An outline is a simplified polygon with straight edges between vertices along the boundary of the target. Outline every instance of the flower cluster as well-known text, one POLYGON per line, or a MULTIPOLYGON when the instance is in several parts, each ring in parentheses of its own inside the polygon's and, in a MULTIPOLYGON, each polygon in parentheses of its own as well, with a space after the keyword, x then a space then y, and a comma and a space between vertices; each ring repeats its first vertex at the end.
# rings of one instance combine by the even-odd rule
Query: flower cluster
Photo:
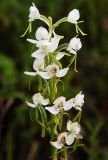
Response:
POLYGON ((36 47, 31 56, 34 58, 33 66, 33 70, 35 71, 29 72, 31 71, 26 71, 24 72, 25 74, 33 77, 37 76, 39 79, 39 88, 38 93, 34 94, 32 98, 32 103, 26 101, 27 105, 33 108, 39 109, 41 115, 42 121, 41 123, 38 119, 38 122, 42 125, 42 129, 50 131, 48 132, 53 135, 53 137, 50 142, 50 144, 54 146, 55 148, 60 149, 66 145, 64 144, 71 145, 72 145, 76 139, 78 140, 82 138, 81 134, 80 133, 81 128, 79 123, 83 104, 84 104, 84 94, 81 93, 83 92, 79 92, 75 97, 68 100, 63 96, 59 96, 57 99, 57 94, 58 92, 57 87, 59 82, 63 82, 59 79, 63 77, 68 73, 71 65, 74 64, 74 71, 76 71, 76 61, 77 55, 79 51, 82 47, 81 39, 77 37, 80 32, 83 36, 84 34, 79 27, 79 23, 84 22, 82 21, 78 21, 80 17, 79 11, 77 9, 73 9, 67 16, 61 19, 54 24, 52 24, 52 18, 50 17, 46 17, 40 14, 39 10, 36 7, 34 3, 30 6, 29 21, 30 24, 28 28, 30 29, 31 23, 35 20, 39 20, 43 21, 47 25, 46 28, 42 26, 41 26, 36 30, 35 37, 34 39, 27 39, 27 41, 31 43, 36 47), (71 38, 69 43, 61 44, 60 46, 60 40, 65 37, 64 36, 58 35, 55 31, 56 27, 57 27, 64 22, 69 22, 75 25, 76 32, 75 36, 71 38), (75 115, 75 117, 73 121, 70 120, 70 118, 67 122, 67 131, 65 132, 60 132, 62 131, 62 127, 60 122, 63 121, 63 113, 65 116, 65 111, 69 118, 70 117, 67 112, 67 111, 73 109, 77 110, 77 115, 75 115), (63 67, 61 61, 61 59, 65 57, 66 56, 70 57, 69 65, 63 67), (49 123, 47 120, 47 114, 50 114, 51 120, 49 123), (60 134, 58 132, 59 130, 60 134), (56 141, 53 140, 56 139, 56 141))
POLYGON ((77 122, 72 122, 70 119, 67 123, 67 131, 69 132, 63 132, 60 134, 59 135, 57 138, 57 141, 53 142, 51 141, 50 143, 55 147, 58 149, 61 149, 65 144, 69 145, 73 145, 71 144, 73 143, 75 139, 81 139, 82 137, 80 133, 81 128, 80 127, 79 123, 77 122))

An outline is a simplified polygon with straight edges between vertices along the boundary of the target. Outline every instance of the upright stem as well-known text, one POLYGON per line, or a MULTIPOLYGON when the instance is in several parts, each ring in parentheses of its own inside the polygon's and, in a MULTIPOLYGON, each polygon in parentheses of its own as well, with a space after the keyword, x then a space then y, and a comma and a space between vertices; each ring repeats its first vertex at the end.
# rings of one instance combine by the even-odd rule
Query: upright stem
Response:
POLYGON ((57 150, 58 149, 54 148, 53 155, 53 160, 57 160, 57 150))
POLYGON ((67 149, 65 147, 64 152, 65 160, 68 160, 67 149))

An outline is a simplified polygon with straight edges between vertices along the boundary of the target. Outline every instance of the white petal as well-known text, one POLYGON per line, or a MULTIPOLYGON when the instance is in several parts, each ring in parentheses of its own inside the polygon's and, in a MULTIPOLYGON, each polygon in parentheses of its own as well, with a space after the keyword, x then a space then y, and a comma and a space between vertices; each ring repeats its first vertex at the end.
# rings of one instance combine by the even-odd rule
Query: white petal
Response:
POLYGON ((40 49, 38 49, 38 50, 32 53, 32 57, 39 59, 43 59, 46 55, 46 52, 44 50, 40 49))
POLYGON ((70 53, 75 54, 76 54, 78 53, 74 50, 73 50, 69 45, 67 49, 70 53))
POLYGON ((71 108, 75 106, 73 102, 74 102, 74 98, 73 98, 69 100, 68 100, 65 105, 64 108, 65 111, 67 111, 71 109, 71 108))
POLYGON ((36 32, 36 39, 39 40, 48 39, 48 33, 47 29, 41 26, 41 27, 38 28, 36 32))
POLYGON ((24 74, 32 76, 36 76, 38 74, 35 72, 29 72, 25 71, 24 74))
POLYGON ((54 52, 57 48, 60 40, 60 38, 56 37, 52 38, 51 37, 51 41, 49 47, 50 52, 54 52))
POLYGON ((67 49, 70 53, 76 54, 79 49, 81 49, 82 45, 81 40, 80 42, 80 38, 75 37, 71 39, 67 49))
POLYGON ((55 115, 59 113, 59 109, 58 111, 57 108, 53 106, 51 107, 45 107, 45 109, 49 111, 51 113, 55 115))
POLYGON ((59 60, 65 56, 62 54, 57 54, 56 57, 57 60, 59 60))
POLYGON ((77 106, 82 107, 84 103, 84 93, 83 95, 81 91, 80 93, 79 93, 75 96, 74 101, 75 106, 77 106))
POLYGON ((76 23, 77 21, 80 17, 79 11, 77 9, 73 9, 68 15, 68 19, 67 20, 72 23, 76 23))
POLYGON ((66 143, 67 145, 71 145, 74 141, 75 138, 74 138, 73 134, 69 134, 66 138, 66 143))
POLYGON ((44 60, 42 59, 35 59, 34 63, 33 64, 33 69, 36 71, 38 71, 42 69, 43 71, 44 67, 44 60))
POLYGON ((66 75, 69 69, 70 68, 66 68, 59 70, 56 74, 57 77, 62 77, 66 75))
POLYGON ((41 101, 45 98, 39 93, 37 93, 32 96, 33 102, 34 104, 38 105, 40 103, 41 105, 41 101))
POLYGON ((78 106, 74 106, 75 109, 81 111, 82 111, 82 108, 78 106))
POLYGON ((49 99, 43 99, 41 103, 43 105, 48 105, 49 103, 49 99))
POLYGON ((40 14, 38 9, 36 7, 34 3, 33 2, 31 7, 30 5, 29 12, 30 12, 29 15, 29 21, 34 21, 35 19, 39 19, 40 18, 40 14))
POLYGON ((30 103, 26 101, 26 104, 31 107, 34 108, 36 107, 36 105, 32 103, 30 103))
POLYGON ((70 119, 67 123, 67 130, 70 131, 71 131, 72 127, 72 121, 70 119))
POLYGON ((77 134, 78 135, 81 129, 79 123, 77 122, 73 122, 69 120, 67 123, 67 130, 71 132, 72 134, 73 132, 73 135, 75 138, 77 134))
POLYGON ((29 42, 35 44, 37 44, 37 40, 29 39, 26 40, 29 42))
POLYGON ((63 102, 64 105, 66 98, 62 96, 58 97, 53 103, 54 104, 57 106, 58 106, 60 102, 63 102))
POLYGON ((60 133, 57 139, 58 142, 61 142, 62 138, 66 138, 67 136, 67 132, 63 132, 61 133, 60 133))
POLYGON ((63 147, 63 144, 58 142, 59 141, 54 141, 56 142, 51 142, 49 143, 55 147, 55 148, 60 149, 63 147))
POLYGON ((48 72, 44 72, 38 71, 38 74, 44 79, 50 79, 51 77, 48 72))

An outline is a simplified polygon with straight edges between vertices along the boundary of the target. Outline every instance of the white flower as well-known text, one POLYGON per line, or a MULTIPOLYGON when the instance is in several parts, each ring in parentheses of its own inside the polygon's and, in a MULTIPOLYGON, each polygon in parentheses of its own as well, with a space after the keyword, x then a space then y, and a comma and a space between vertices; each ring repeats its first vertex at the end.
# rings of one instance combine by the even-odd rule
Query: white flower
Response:
POLYGON ((75 96, 74 101, 73 100, 74 106, 73 107, 77 110, 82 110, 81 107, 83 106, 84 102, 84 93, 83 95, 81 91, 80 93, 79 93, 75 96))
MULTIPOLYGON (((37 47, 39 47, 39 49, 32 53, 32 57, 39 59, 41 59, 45 57, 49 52, 53 52, 57 49, 60 39, 61 38, 54 36, 56 37, 51 38, 51 40, 47 39, 45 39, 46 37, 42 40, 36 41, 38 40, 28 39, 27 38, 28 41, 34 44, 36 44, 37 47)), ((43 36, 42 34, 41 38, 43 36)))
POLYGON ((70 132, 72 132, 70 133, 74 136, 72 137, 79 139, 83 137, 80 135, 81 128, 79 123, 77 122, 72 122, 70 119, 67 123, 67 130, 70 132))
POLYGON ((29 11, 30 11, 29 16, 29 21, 34 21, 35 19, 39 19, 40 18, 40 14, 38 9, 36 7, 34 3, 32 3, 32 7, 31 5, 29 11))
POLYGON ((59 135, 57 139, 57 141, 53 142, 52 141, 50 142, 52 146, 53 145, 55 148, 60 149, 65 145, 65 144, 70 145, 74 142, 74 136, 73 138, 72 134, 67 135, 69 134, 66 132, 64 132, 60 134, 59 135))
POLYGON ((44 99, 44 97, 39 93, 35 94, 34 94, 32 98, 33 102, 34 103, 27 102, 26 100, 27 105, 33 108, 38 106, 39 104, 44 105, 44 106, 49 104, 49 99, 44 99))
POLYGON ((42 27, 39 27, 36 32, 36 39, 39 40, 44 40, 49 38, 49 34, 46 28, 42 27))
POLYGON ((45 109, 49 111, 51 113, 55 115, 59 113, 60 112, 69 110, 74 106, 73 101, 75 99, 71 99, 67 101, 66 102, 66 98, 62 96, 63 97, 58 97, 54 102, 53 104, 55 104, 51 107, 45 107, 45 109))
POLYGON ((80 48, 81 50, 82 44, 80 40, 80 38, 75 37, 71 39, 67 49, 70 53, 77 54, 77 52, 80 48))
POLYGON ((35 72, 27 72, 29 71, 23 72, 26 74, 32 76, 36 76, 37 75, 37 71, 42 70, 44 70, 44 60, 42 59, 35 59, 33 65, 33 70, 34 68, 35 72))
POLYGON ((77 23, 77 21, 80 17, 79 10, 75 9, 73 9, 68 15, 68 19, 67 17, 68 22, 73 23, 77 23))
POLYGON ((38 71, 38 74, 44 79, 50 79, 54 77, 64 77, 67 73, 69 69, 70 68, 59 69, 58 65, 54 64, 50 65, 49 64, 46 68, 46 71, 42 72, 43 71, 38 71))

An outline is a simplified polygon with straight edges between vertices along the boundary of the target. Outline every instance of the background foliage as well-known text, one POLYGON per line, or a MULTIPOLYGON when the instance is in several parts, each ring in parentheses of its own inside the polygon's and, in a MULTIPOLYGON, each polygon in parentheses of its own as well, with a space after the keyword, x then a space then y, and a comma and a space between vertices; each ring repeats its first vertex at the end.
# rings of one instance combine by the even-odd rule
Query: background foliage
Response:
MULTIPOLYGON (((24 71, 32 69, 32 65, 33 59, 30 57, 32 48, 30 44, 26 42, 26 37, 33 37, 34 35, 28 35, 24 38, 19 37, 23 33, 27 26, 28 14, 28 10, 32 1, 28 0, 19 1, 17 0, 1 0, 0 9, 0 80, 0 160, 32 160, 36 159, 41 160, 46 159, 49 155, 49 138, 43 139, 41 137, 41 132, 40 127, 35 120, 30 118, 30 108, 26 106, 25 99, 30 98, 38 84, 39 83, 34 82, 29 93, 28 85, 31 79, 23 74, 24 71)), ((75 74, 72 69, 64 80, 65 86, 64 92, 60 87, 60 93, 68 98, 70 98, 81 90, 85 93, 85 102, 82 119, 82 130, 84 138, 83 143, 86 145, 73 153, 69 154, 70 158, 75 160, 79 159, 92 160, 108 160, 108 147, 107 143, 108 139, 108 129, 107 125, 108 121, 108 81, 108 43, 108 10, 107 8, 108 4, 107 0, 58 0, 37 0, 39 1, 34 0, 34 2, 42 14, 53 16, 55 21, 68 14, 72 9, 77 8, 80 10, 81 16, 85 23, 81 24, 82 29, 88 34, 87 36, 82 38, 83 44, 83 48, 78 56, 77 67, 79 72, 75 74)), ((67 41, 75 35, 75 28, 70 24, 62 24, 60 30, 56 30, 59 34, 63 33, 68 38, 64 41, 67 41)), ((35 32, 36 28, 41 25, 40 22, 36 21, 33 27, 35 32)), ((67 60, 64 59, 64 66, 67 60)))

